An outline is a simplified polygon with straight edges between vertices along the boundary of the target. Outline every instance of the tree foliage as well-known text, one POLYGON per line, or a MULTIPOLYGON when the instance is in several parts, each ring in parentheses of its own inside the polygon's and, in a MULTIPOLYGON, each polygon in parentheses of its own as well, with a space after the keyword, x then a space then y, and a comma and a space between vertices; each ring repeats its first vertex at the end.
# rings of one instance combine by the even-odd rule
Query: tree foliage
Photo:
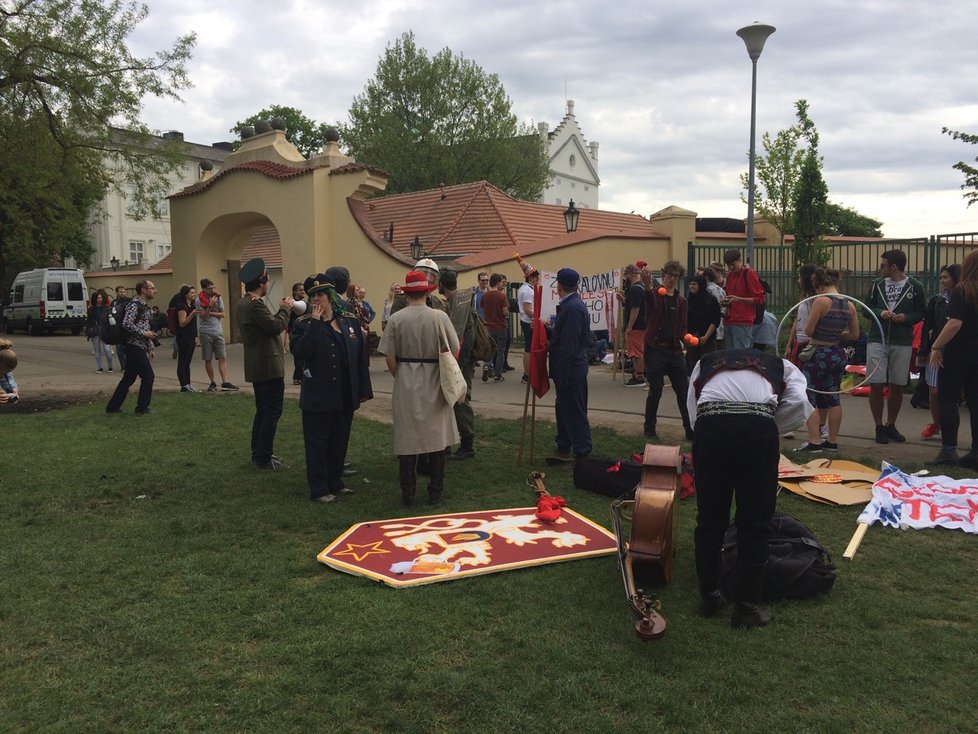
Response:
POLYGON ((455 55, 446 47, 432 57, 416 44, 414 34, 408 31, 386 49, 378 64, 375 77, 369 80, 362 94, 355 98, 349 111, 349 124, 341 127, 341 137, 349 153, 359 161, 385 169, 390 175, 387 193, 406 192, 485 179, 518 199, 538 199, 550 177, 548 161, 542 140, 532 127, 519 124, 498 75, 488 74, 472 61, 455 55))
MULTIPOLYGON (((766 131, 761 138, 765 154, 755 157, 755 210, 760 217, 779 228, 782 245, 786 234, 795 233, 797 247, 799 230, 807 230, 803 237, 811 237, 810 228, 814 225, 813 214, 821 219, 821 233, 816 240, 825 235, 882 237, 881 223, 850 208, 827 201, 822 205, 817 203, 819 190, 828 191, 822 175, 822 158, 817 154, 818 131, 808 114, 808 102, 802 99, 795 102, 797 120, 795 124, 781 131, 773 138, 766 131), (808 208, 803 214, 805 222, 798 222, 796 208, 800 190, 804 186, 803 198, 816 208, 808 208), (803 183, 803 173, 807 178, 803 183)), ((744 192, 749 188, 749 175, 745 173, 740 176, 744 192)), ((746 195, 742 193, 741 200, 747 202, 746 195)), ((802 249, 807 252, 810 245, 805 245, 802 249)))
POLYGON ((818 151, 819 136, 814 124, 808 115, 808 101, 802 99, 796 102, 797 127, 800 139, 809 143, 804 152, 794 194, 794 251, 797 264, 813 262, 822 264, 827 261, 828 254, 823 245, 822 239, 827 233, 828 188, 822 175, 823 160, 818 151))
POLYGON ((828 201, 826 213, 826 234, 833 236, 870 237, 882 237, 881 222, 870 217, 859 213, 855 209, 828 201))
MULTIPOLYGON (((964 174, 965 180, 961 187, 965 192, 964 197, 969 207, 978 201, 978 168, 963 161, 960 161, 952 166, 964 174)), ((954 139, 966 143, 974 145, 978 144, 978 135, 971 134, 953 130, 943 127, 941 132, 948 135, 954 139)), ((974 159, 978 163, 978 156, 974 159)))
MULTIPOLYGON (((239 136, 243 128, 247 126, 254 126, 259 120, 270 120, 275 117, 281 117, 286 123, 286 139, 290 142, 307 158, 311 157, 320 151, 323 147, 325 134, 329 126, 325 123, 319 123, 305 116, 302 111, 292 107, 272 105, 236 123, 229 131, 239 136)), ((234 146, 240 148, 240 140, 234 146)))
POLYGON ((129 206, 138 215, 148 215, 168 189, 168 175, 180 164, 179 147, 156 141, 139 118, 142 100, 148 95, 179 100, 178 91, 190 85, 185 68, 196 39, 192 34, 176 39, 172 47, 144 59, 132 54, 126 41, 148 14, 147 7, 131 0, 0 0, 0 211, 0 285, 9 281, 11 267, 44 266, 68 256, 87 266, 92 250, 82 223, 110 186, 126 193, 129 206))

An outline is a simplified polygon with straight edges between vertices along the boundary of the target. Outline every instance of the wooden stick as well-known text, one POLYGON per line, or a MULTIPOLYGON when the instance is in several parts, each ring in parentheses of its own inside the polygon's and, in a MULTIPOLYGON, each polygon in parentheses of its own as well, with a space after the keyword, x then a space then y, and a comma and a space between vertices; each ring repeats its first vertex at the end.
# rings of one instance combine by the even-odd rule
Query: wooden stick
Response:
POLYGON ((526 387, 521 427, 520 442, 517 460, 518 465, 522 464, 523 453, 525 441, 526 425, 530 391, 530 386, 528 381, 526 387))
POLYGON ((859 523, 855 532, 846 549, 843 554, 843 557, 851 560, 855 554, 864 537, 869 526, 867 523, 859 523))
POLYGON ((534 460, 535 448, 535 418, 536 398, 535 391, 532 395, 532 405, 530 437, 529 460, 532 464, 534 460))

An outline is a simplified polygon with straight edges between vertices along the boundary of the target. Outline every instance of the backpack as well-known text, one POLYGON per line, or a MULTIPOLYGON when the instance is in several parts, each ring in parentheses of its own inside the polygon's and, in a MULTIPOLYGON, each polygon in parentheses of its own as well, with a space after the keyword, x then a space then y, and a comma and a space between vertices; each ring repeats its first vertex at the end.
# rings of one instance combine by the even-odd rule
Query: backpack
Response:
POLYGON ((171 305, 166 312, 166 324, 167 328, 171 333, 175 333, 179 326, 177 312, 177 308, 171 305))
POLYGON ((100 339, 104 344, 113 345, 123 344, 126 340, 126 333, 123 327, 123 321, 126 307, 130 301, 117 301, 110 308, 103 311, 98 326, 98 334, 100 339))
POLYGON ((495 340, 491 335, 484 321, 476 314, 474 318, 473 339, 472 358, 477 361, 490 362, 494 360, 496 352, 496 344, 495 340))
MULTIPOLYGON (((836 578, 835 568, 828 553, 804 524, 786 513, 775 513, 771 521, 772 536, 769 541, 769 558, 765 573, 762 600, 770 601, 788 598, 796 599, 813 597, 830 591, 836 578)), ((721 584, 724 594, 730 599, 734 599, 737 555, 736 526, 731 525, 725 533, 721 556, 721 584)))
POLYGON ((772 288, 768 282, 759 278, 759 281, 764 291, 765 297, 765 303, 755 304, 755 315, 753 324, 758 325, 762 323, 766 309, 765 305, 767 296, 772 293, 772 288))

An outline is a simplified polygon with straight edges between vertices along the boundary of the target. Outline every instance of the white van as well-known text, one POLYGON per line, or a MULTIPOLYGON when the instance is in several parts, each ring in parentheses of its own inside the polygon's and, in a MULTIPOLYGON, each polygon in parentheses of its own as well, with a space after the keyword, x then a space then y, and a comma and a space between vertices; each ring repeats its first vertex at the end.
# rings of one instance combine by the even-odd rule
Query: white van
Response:
POLYGON ((13 282, 3 313, 3 326, 7 334, 12 334, 18 328, 33 336, 43 332, 52 333, 58 328, 69 329, 74 336, 80 334, 86 324, 89 292, 82 271, 77 269, 55 268, 46 268, 20 272, 13 282))

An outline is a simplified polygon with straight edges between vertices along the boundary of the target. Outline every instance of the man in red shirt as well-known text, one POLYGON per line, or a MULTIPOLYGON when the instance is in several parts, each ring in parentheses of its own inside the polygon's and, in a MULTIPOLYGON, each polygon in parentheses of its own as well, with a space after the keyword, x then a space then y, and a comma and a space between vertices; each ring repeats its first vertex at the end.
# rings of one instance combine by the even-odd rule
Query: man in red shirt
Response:
MULTIPOLYGON (((493 364, 494 382, 500 382, 504 379, 502 375, 506 357, 508 323, 509 313, 508 300, 504 291, 505 281, 504 277, 498 273, 493 273, 489 279, 489 290, 482 296, 481 303, 482 310, 485 316, 486 326, 496 343, 496 353, 493 364)), ((487 373, 483 373, 483 381, 487 380, 487 373)))
POLYGON ((726 349, 750 349, 753 343, 753 328, 756 311, 755 306, 764 304, 765 300, 764 290, 756 273, 750 268, 743 265, 741 252, 736 249, 729 249, 724 254, 724 262, 728 269, 724 288, 727 296, 723 304, 729 308, 724 319, 724 335, 726 349))

